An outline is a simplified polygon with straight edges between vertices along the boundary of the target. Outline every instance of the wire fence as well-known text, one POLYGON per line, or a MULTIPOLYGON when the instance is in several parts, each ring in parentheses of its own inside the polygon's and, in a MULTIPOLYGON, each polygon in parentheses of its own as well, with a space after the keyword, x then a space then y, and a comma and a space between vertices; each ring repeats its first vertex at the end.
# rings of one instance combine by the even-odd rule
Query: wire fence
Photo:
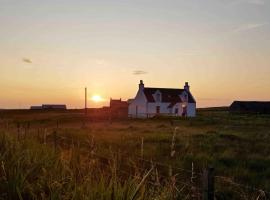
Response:
MULTIPOLYGON (((26 123, 23 125, 17 123, 15 127, 15 133, 18 140, 25 139, 31 137, 37 139, 40 143, 45 144, 52 145, 56 151, 60 148, 83 148, 88 150, 91 159, 95 159, 104 166, 109 165, 116 160, 121 162, 118 168, 118 173, 122 176, 137 178, 142 178, 141 175, 152 168, 152 176, 145 182, 152 186, 159 187, 169 182, 172 184, 176 191, 187 193, 191 199, 212 199, 210 198, 222 199, 229 196, 241 199, 254 199, 258 200, 263 199, 270 199, 270 192, 259 188, 235 182, 232 177, 213 175, 215 174, 209 175, 209 169, 202 170, 204 173, 196 172, 192 165, 191 169, 187 169, 143 158, 143 153, 139 156, 133 156, 134 159, 132 165, 128 159, 122 157, 116 152, 112 152, 111 156, 98 154, 95 148, 94 141, 85 141, 65 136, 58 134, 59 126, 58 122, 54 131, 45 128, 36 130, 36 135, 29 135, 30 123, 26 123)), ((14 123, 10 122, 2 123, 2 126, 8 131, 14 123)))
MULTIPOLYGON (((156 172, 154 179, 148 180, 147 181, 149 184, 158 186, 169 181, 174 183, 176 190, 179 191, 187 190, 191 194, 192 198, 199 199, 212 199, 210 198, 203 198, 203 194, 208 192, 208 188, 205 188, 205 184, 209 185, 205 179, 208 179, 210 177, 204 177, 204 174, 200 172, 195 172, 193 168, 191 169, 186 169, 151 160, 149 160, 139 156, 135 156, 136 162, 141 164, 136 166, 127 164, 122 165, 123 168, 120 169, 119 172, 132 177, 132 173, 136 169, 142 172, 146 171, 151 168, 154 168, 156 172), (123 170, 128 168, 134 168, 133 170, 123 170)), ((219 176, 215 175, 213 178, 213 183, 209 184, 217 186, 214 188, 212 188, 215 195, 221 198, 226 195, 227 196, 236 196, 242 199, 270 199, 270 192, 265 190, 243 184, 238 183, 234 181, 232 177, 219 176)), ((91 149, 94 147, 88 142, 80 141, 74 141, 73 139, 62 136, 58 136, 58 139, 66 140, 72 143, 78 142, 80 147, 85 147, 91 149)), ((97 159, 104 164, 107 164, 115 159, 115 158, 102 155, 92 152, 93 157, 97 159)))

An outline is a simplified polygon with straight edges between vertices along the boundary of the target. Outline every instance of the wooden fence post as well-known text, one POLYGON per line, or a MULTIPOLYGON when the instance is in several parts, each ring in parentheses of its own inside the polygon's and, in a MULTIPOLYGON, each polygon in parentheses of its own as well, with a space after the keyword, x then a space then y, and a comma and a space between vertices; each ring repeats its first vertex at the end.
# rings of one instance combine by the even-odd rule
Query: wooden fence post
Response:
POLYGON ((47 138, 47 129, 45 127, 43 134, 43 143, 46 144, 47 140, 46 142, 47 138))
POLYGON ((173 176, 173 172, 172 165, 169 165, 168 168, 168 174, 170 178, 173 176))
POLYGON ((20 140, 20 124, 21 123, 17 122, 17 139, 20 140))
POLYGON ((38 128, 37 131, 37 136, 36 134, 37 138, 37 139, 40 143, 40 128, 38 128))
POLYGON ((213 167, 209 167, 209 168, 204 170, 203 173, 203 200, 214 200, 214 169, 213 167))
POLYGON ((27 136, 28 126, 27 121, 24 125, 24 138, 25 140, 27 136))
POLYGON ((142 137, 141 140, 141 157, 143 160, 144 156, 144 137, 142 137))
POLYGON ((9 130, 9 121, 6 121, 6 129, 9 130))
POLYGON ((57 132, 55 131, 53 132, 54 140, 54 149, 56 153, 57 147, 57 132))

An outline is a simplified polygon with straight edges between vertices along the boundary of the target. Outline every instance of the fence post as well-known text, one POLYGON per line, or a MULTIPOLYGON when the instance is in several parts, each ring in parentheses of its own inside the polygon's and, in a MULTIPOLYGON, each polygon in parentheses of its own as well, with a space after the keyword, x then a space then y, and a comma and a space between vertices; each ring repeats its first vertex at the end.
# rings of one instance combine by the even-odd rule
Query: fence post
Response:
POLYGON ((214 168, 212 167, 210 167, 206 169, 203 172, 203 200, 214 200, 214 168))
MULTIPOLYGON (((24 139, 26 139, 28 130, 28 125, 27 121, 24 125, 24 139)), ((30 125, 29 126, 30 128, 30 125)))
POLYGON ((38 128, 37 131, 37 136, 36 134, 37 138, 37 139, 40 143, 40 128, 38 128))
POLYGON ((46 144, 47 134, 47 129, 45 127, 43 134, 43 143, 46 144))
POLYGON ((56 153, 57 147, 57 132, 55 131, 53 132, 54 140, 54 149, 56 153))
POLYGON ((143 160, 144 156, 144 137, 142 137, 141 140, 141 157, 143 160))
POLYGON ((17 139, 20 140, 20 124, 21 123, 17 122, 17 139))
POLYGON ((6 121, 6 129, 9 130, 9 121, 6 121))
POLYGON ((172 165, 169 165, 168 168, 168 174, 170 178, 173 176, 173 172, 172 165))

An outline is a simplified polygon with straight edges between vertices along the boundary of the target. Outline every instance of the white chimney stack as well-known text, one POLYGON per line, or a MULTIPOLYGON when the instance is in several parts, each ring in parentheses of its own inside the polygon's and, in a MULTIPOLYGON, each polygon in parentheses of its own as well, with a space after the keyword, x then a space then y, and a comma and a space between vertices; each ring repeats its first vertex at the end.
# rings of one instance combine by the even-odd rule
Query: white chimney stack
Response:
POLYGON ((140 90, 144 90, 144 85, 143 80, 140 80, 139 89, 140 90))
POLYGON ((184 89, 189 92, 189 89, 190 87, 188 83, 189 82, 185 82, 185 84, 184 89))

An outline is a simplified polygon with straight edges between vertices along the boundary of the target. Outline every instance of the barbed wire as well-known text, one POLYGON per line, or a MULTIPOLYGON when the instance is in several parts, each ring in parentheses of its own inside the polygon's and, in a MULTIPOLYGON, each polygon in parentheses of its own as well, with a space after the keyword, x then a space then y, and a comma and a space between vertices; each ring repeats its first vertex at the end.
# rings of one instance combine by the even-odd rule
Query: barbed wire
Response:
MULTIPOLYGON (((227 183, 243 188, 247 190, 257 191, 258 192, 262 192, 270 195, 270 192, 263 189, 258 188, 235 182, 232 179, 232 177, 220 176, 213 176, 217 179, 219 179, 227 183)), ((138 156, 136 156, 137 159, 147 163, 149 163, 153 165, 158 166, 169 168, 170 168, 176 171, 181 171, 189 173, 194 173, 192 170, 182 168, 169 165, 155 161, 151 160, 148 160, 138 156)), ((90 147, 91 144, 88 142, 80 141, 73 138, 71 138, 64 136, 58 134, 57 137, 58 138, 66 140, 71 142, 71 144, 78 143, 76 144, 84 145, 88 147, 90 147)), ((95 153, 95 156, 103 157, 103 159, 112 160, 114 159, 105 156, 99 155, 95 153)), ((54 130, 52 133, 48 133, 47 132, 46 137, 50 136, 54 135, 52 134, 57 130, 53 129, 54 130)), ((202 176, 202 173, 195 173, 197 175, 202 176)), ((6 126, 4 125, 6 124, 2 123, 2 126, 6 126)), ((140 169, 144 169, 144 170, 146 169, 142 168, 140 169)), ((13 122, 9 123, 12 124, 12 123, 13 122)), ((16 132, 17 131, 13 132, 16 133, 16 132)), ((139 168, 138 165, 137 168, 139 168)), ((191 186, 188 184, 187 184, 187 185, 191 186)), ((1 121, 4 122, 3 120, 1 121)))
MULTIPOLYGON (((151 160, 145 159, 141 157, 137 156, 135 156, 136 159, 152 164, 156 166, 159 166, 167 168, 171 168, 176 171, 177 171, 177 170, 186 172, 192 174, 190 173, 194 173, 194 171, 178 167, 177 167, 170 165, 166 164, 151 160)), ((74 141, 73 139, 62 136, 57 136, 67 140, 75 142, 74 141)), ((90 145, 88 142, 80 141, 80 145, 84 145, 83 144, 87 146, 90 145)), ((201 177, 202 173, 196 172, 195 174, 200 175, 201 177)), ((113 158, 109 158, 104 156, 104 158, 111 159, 113 158)), ((101 156, 100 154, 99 156, 101 156)))
MULTIPOLYGON (((182 171, 189 173, 193 173, 196 175, 202 176, 204 174, 196 172, 195 174, 192 170, 190 170, 186 169, 169 165, 155 161, 151 160, 149 160, 136 156, 137 159, 153 165, 156 166, 161 166, 167 168, 171 168, 177 171, 177 170, 182 171)), ((263 189, 258 188, 249 186, 244 184, 234 182, 231 177, 219 176, 213 176, 216 178, 221 179, 226 182, 242 188, 259 192, 263 192, 267 194, 270 194, 270 192, 263 189)), ((110 159, 112 160, 114 158, 109 158, 105 156, 102 156, 102 157, 106 159, 110 159)), ((84 144, 88 145, 90 144, 82 141, 80 144, 84 144)), ((184 182, 181 182, 187 185, 191 186, 191 185, 184 182)), ((100 156, 102 155, 95 154, 96 156, 100 156)), ((62 136, 62 138, 69 139, 67 138, 62 136)))
POLYGON ((262 192, 262 191, 267 194, 270 194, 270 192, 263 189, 257 188, 258 187, 249 186, 244 184, 238 183, 233 181, 231 177, 219 176, 214 176, 214 178, 220 179, 224 182, 237 186, 243 188, 247 190, 257 191, 258 192, 262 192))

